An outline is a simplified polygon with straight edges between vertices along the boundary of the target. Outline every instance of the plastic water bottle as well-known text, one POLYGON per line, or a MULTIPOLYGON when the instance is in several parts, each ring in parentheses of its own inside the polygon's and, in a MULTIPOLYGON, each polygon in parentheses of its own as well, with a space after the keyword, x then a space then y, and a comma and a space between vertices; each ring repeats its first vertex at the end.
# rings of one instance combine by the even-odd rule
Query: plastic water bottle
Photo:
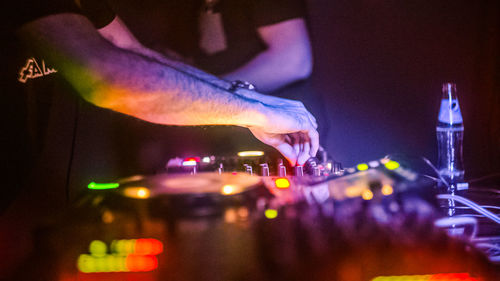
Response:
POLYGON ((444 83, 442 87, 442 97, 438 119, 438 123, 436 128, 438 144, 438 163, 437 167, 441 176, 447 181, 449 185, 448 192, 454 194, 456 190, 457 185, 463 182, 464 177, 463 154, 463 138, 464 130, 463 121, 456 91, 456 85, 453 83, 444 83))

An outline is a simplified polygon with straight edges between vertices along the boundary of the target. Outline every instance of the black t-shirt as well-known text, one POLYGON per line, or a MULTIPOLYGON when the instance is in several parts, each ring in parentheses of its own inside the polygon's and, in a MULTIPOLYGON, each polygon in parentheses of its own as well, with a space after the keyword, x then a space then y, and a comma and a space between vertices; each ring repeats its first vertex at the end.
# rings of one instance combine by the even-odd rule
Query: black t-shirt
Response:
POLYGON ((161 52, 166 48, 170 49, 186 57, 195 58, 195 64, 210 73, 219 74, 232 70, 248 61, 265 48, 257 32, 258 27, 274 24, 290 19, 304 17, 305 6, 302 0, 219 0, 214 8, 216 12, 221 14, 227 41, 227 49, 212 56, 208 56, 202 53, 199 47, 200 34, 198 28, 198 21, 205 4, 205 0, 145 0, 141 1, 129 0, 108 0, 113 9, 124 21, 138 39, 145 45, 161 52))
POLYGON ((64 200, 66 196, 66 183, 74 140, 75 126, 77 119, 77 104, 79 100, 78 95, 62 77, 57 68, 53 63, 35 52, 36 47, 29 42, 22 42, 16 35, 16 31, 24 24, 48 16, 64 13, 70 13, 88 15, 97 28, 106 25, 115 17, 111 10, 81 1, 82 9, 72 0, 56 0, 54 1, 13 1, 8 12, 2 19, 5 42, 3 51, 2 100, 2 148, 4 181, 1 187, 2 193, 0 207, 0 213, 22 188, 26 183, 31 186, 40 185, 39 189, 47 190, 46 198, 39 199, 57 198, 64 200))
POLYGON ((257 31, 259 27, 271 25, 291 19, 298 18, 303 18, 305 9, 303 1, 299 0, 226 0, 220 0, 212 10, 216 13, 220 13, 228 48, 215 54, 208 55, 199 50, 195 60, 197 64, 203 69, 211 73, 218 74, 223 74, 233 70, 243 65, 254 57, 266 48, 265 44, 261 41, 257 31))

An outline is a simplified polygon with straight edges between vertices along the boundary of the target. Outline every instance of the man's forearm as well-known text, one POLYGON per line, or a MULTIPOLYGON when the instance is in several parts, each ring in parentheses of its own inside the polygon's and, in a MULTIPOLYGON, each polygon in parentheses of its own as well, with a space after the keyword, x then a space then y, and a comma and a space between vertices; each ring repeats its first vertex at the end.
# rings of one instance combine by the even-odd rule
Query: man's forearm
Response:
POLYGON ((215 83, 208 83, 188 69, 179 64, 167 66, 165 64, 116 47, 110 44, 97 34, 86 19, 80 16, 68 14, 45 18, 25 27, 25 32, 32 44, 46 47, 41 51, 59 66, 61 74, 77 88, 83 97, 96 105, 141 118, 147 121, 164 124, 179 125, 197 125, 214 124, 252 126, 264 121, 258 109, 261 105, 258 101, 225 91, 222 86, 215 83))
POLYGON ((58 73, 68 80, 83 98, 96 105, 134 116, 150 122, 173 125, 235 125, 248 127, 259 140, 278 149, 292 164, 302 164, 311 156, 315 155, 319 145, 318 135, 314 118, 305 108, 301 102, 271 97, 251 91, 235 94, 214 83, 208 83, 200 77, 181 69, 114 46, 99 35, 88 20, 82 16, 71 14, 59 14, 39 19, 24 25, 19 31, 19 36, 32 46, 48 61, 58 69, 58 73))

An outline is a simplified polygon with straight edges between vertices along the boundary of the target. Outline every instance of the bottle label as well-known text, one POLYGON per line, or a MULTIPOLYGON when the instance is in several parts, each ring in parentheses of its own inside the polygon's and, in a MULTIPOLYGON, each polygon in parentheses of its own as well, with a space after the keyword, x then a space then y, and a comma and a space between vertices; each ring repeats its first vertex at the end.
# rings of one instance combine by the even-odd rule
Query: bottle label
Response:
POLYGON ((445 123, 448 124, 459 124, 463 122, 459 104, 457 99, 442 99, 439 114, 439 122, 445 123))

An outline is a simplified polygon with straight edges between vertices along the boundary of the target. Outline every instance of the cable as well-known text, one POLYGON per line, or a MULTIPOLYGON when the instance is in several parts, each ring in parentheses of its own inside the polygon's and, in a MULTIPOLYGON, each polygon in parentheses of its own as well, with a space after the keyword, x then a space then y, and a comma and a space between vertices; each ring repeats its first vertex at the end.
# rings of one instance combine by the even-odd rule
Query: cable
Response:
POLYGON ((500 251, 500 246, 494 244, 488 243, 478 243, 474 245, 479 248, 488 248, 489 250, 494 249, 498 251, 500 251))
POLYGON ((438 176, 442 183, 444 183, 448 189, 450 189, 450 185, 449 184, 442 176, 439 172, 437 168, 434 166, 430 160, 423 156, 421 156, 421 159, 430 167, 431 167, 436 174, 438 176))
MULTIPOLYGON (((424 176, 431 179, 435 180, 437 182, 441 182, 449 189, 450 189, 450 185, 442 176, 439 172, 437 168, 433 165, 431 161, 425 157, 424 156, 410 155, 399 154, 401 158, 402 157, 418 159, 424 161, 435 173, 438 177, 438 178, 433 177, 428 175, 422 175, 424 176)), ((384 158, 388 158, 397 157, 398 154, 389 154, 384 157, 384 158)))
POLYGON ((500 236, 489 236, 485 237, 478 237, 473 239, 473 242, 483 242, 488 241, 486 242, 496 241, 500 242, 500 236))
MULTIPOLYGON (((489 209, 499 209, 500 211, 500 207, 498 206, 497 206, 481 205, 482 208, 489 209)), ((470 207, 464 206, 459 206, 454 208, 458 209, 470 209, 470 207)))
POLYGON ((454 200, 467 206, 488 218, 494 221, 499 224, 500 224, 500 217, 499 217, 495 214, 483 208, 479 205, 475 203, 472 201, 460 196, 455 195, 443 194, 438 194, 437 197, 439 199, 449 199, 454 200))
POLYGON ((476 219, 471 217, 460 217, 454 216, 456 217, 447 217, 439 219, 437 219, 434 223, 434 225, 438 227, 442 227, 446 228, 459 226, 462 225, 472 225, 472 232, 469 239, 473 239, 477 233, 478 224, 476 219))

